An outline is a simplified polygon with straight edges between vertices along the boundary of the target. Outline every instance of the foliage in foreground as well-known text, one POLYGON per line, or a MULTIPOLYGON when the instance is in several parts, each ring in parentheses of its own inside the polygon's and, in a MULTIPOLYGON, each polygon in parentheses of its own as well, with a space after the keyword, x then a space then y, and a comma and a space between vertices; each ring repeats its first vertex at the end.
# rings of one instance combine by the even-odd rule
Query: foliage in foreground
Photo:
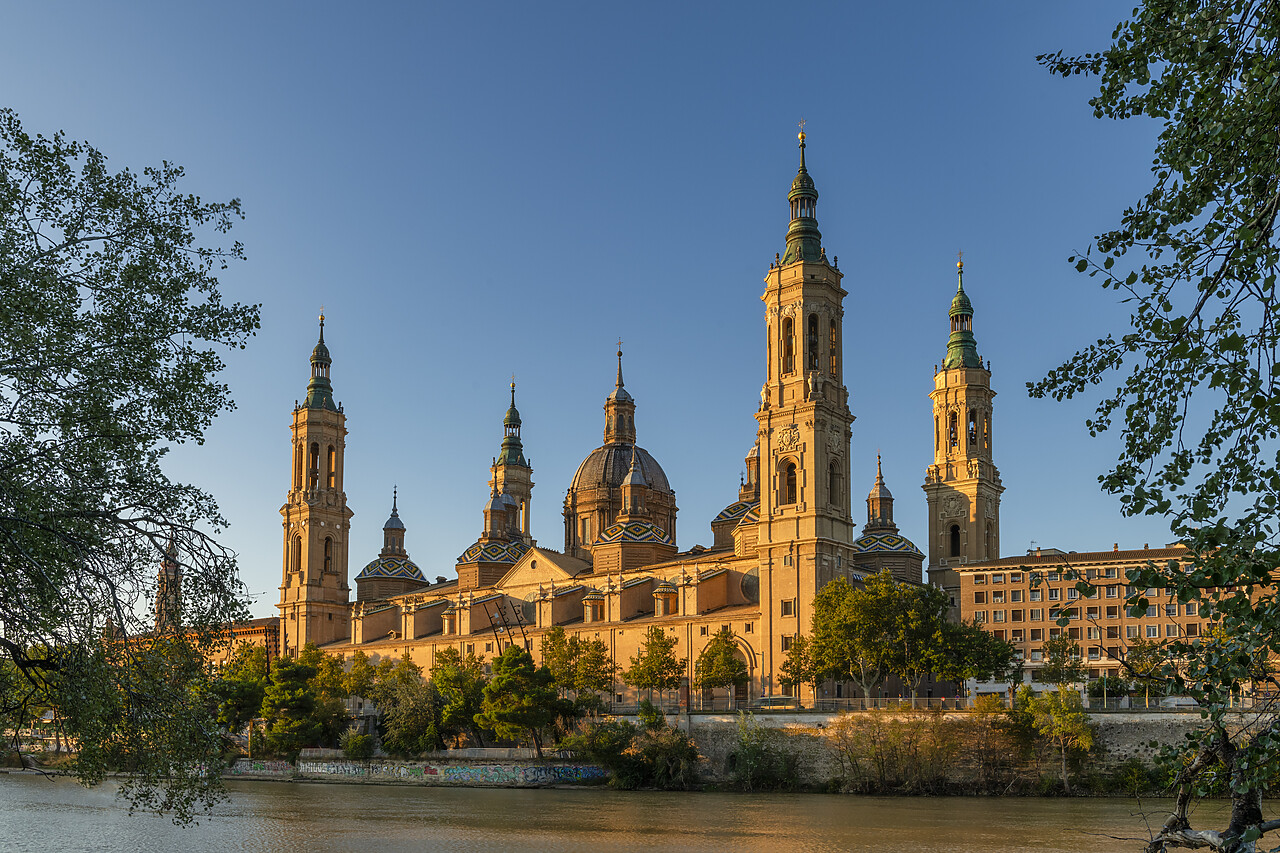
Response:
POLYGON ((1261 835, 1280 828, 1280 821, 1264 821, 1261 803, 1266 777, 1280 759, 1280 716, 1268 701, 1243 728, 1229 720, 1233 694, 1254 679, 1257 661, 1280 654, 1280 603, 1273 580, 1280 565, 1280 333, 1276 285, 1280 251, 1275 225, 1280 206, 1280 9, 1262 0, 1146 0, 1115 28, 1110 45, 1100 53, 1066 58, 1060 53, 1039 58, 1052 73, 1095 75, 1101 87, 1090 102, 1098 118, 1152 117, 1160 123, 1150 192, 1122 213, 1118 226, 1096 237, 1095 250, 1073 259, 1078 268, 1120 293, 1132 309, 1128 330, 1099 338, 1029 389, 1033 396, 1074 397, 1104 382, 1113 384, 1086 425, 1093 435, 1118 426, 1122 446, 1115 466, 1100 478, 1103 488, 1120 497, 1125 514, 1167 517, 1174 535, 1189 546, 1192 556, 1130 573, 1130 607, 1147 607, 1145 588, 1169 588, 1177 604, 1193 603, 1217 628, 1208 636, 1165 643, 1159 678, 1175 691, 1195 696, 1210 720, 1202 735, 1185 745, 1176 806, 1147 849, 1203 846, 1222 851, 1252 850, 1261 835), (1224 830, 1196 830, 1190 808, 1206 774, 1231 780, 1232 814, 1224 830))
POLYGON ((688 790, 697 784, 697 749, 691 739, 681 731, 665 724, 660 714, 649 718, 649 724, 640 727, 626 721, 613 719, 582 723, 578 732, 566 738, 562 743, 563 748, 605 768, 610 774, 609 784, 613 787, 626 790, 641 788, 688 790))
POLYGON ((109 768, 126 767, 136 773, 125 787, 133 805, 172 811, 181 821, 219 796, 219 776, 191 769, 216 763, 223 747, 206 674, 189 665, 189 655, 202 660, 221 639, 221 626, 245 616, 234 556, 205 533, 225 525, 212 498, 197 488, 170 480, 161 464, 170 445, 201 441, 214 416, 234 405, 219 378, 223 351, 241 348, 260 324, 257 307, 222 303, 216 272, 243 255, 240 245, 213 246, 241 215, 239 202, 208 203, 183 190, 183 170, 172 164, 112 173, 103 154, 88 144, 26 133, 13 110, 0 112, 0 566, 0 662, 0 729, 18 729, 36 709, 59 708, 60 734, 80 748, 74 769, 84 783, 97 782, 109 768), (153 629, 157 568, 168 553, 181 569, 183 638, 138 636, 153 629))

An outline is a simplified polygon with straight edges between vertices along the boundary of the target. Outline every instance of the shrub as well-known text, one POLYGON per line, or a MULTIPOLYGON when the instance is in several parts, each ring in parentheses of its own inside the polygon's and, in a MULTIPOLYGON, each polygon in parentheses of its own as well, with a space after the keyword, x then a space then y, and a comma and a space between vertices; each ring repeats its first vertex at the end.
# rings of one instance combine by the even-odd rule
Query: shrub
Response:
POLYGON ((765 791, 792 790, 797 786, 796 757, 788 753, 782 745, 780 735, 777 731, 760 726, 753 715, 740 713, 738 717, 738 742, 736 748, 729 756, 731 783, 736 789, 744 791, 765 791))
POLYGON ((346 758, 359 761, 369 760, 374 755, 374 740, 371 735, 361 734, 354 727, 346 730, 340 737, 340 746, 346 758))

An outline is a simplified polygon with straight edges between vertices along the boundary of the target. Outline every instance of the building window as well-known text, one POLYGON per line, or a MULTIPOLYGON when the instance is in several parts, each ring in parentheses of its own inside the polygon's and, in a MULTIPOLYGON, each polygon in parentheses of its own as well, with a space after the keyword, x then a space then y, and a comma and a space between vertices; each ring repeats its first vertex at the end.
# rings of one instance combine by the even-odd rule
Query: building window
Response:
POLYGON ((961 554, 961 547, 960 528, 956 525, 952 525, 950 529, 950 546, 949 557, 959 557, 961 554))
POLYGON ((1139 637, 1139 626, 1129 625, 1125 627, 1126 639, 1135 639, 1139 637))
POLYGON ((974 604, 986 604, 986 593, 983 591, 976 591, 973 593, 974 597, 974 604))
POLYGON ((1043 621, 1043 609, 1036 608, 1029 610, 1030 617, 1030 621, 1043 621))
POLYGON ((792 648, 793 639, 792 635, 784 635, 780 637, 781 643, 781 651, 786 652, 792 648))
POLYGON ((832 506, 837 507, 842 507, 844 506, 841 484, 841 473, 838 463, 833 461, 829 467, 829 501, 832 506))
POLYGON ((1177 624, 1166 624, 1165 629, 1165 637, 1177 637, 1179 632, 1177 624))
POLYGON ((1061 601, 1061 588, 1050 588, 1048 591, 1048 601, 1061 601))
POLYGON ((1038 589, 1030 590, 1029 600, 1033 602, 1038 602, 1042 600, 1042 590, 1038 589))
POLYGON ((1093 640, 1101 638, 1100 629, 1096 627, 1089 627, 1087 633, 1087 638, 1093 640))
POLYGON ((290 567, 293 572, 301 572, 301 561, 302 544, 300 537, 295 536, 292 541, 290 567))
POLYGON ((1023 599, 1023 590, 1010 590, 1010 602, 1015 603, 1021 602, 1023 599))
POLYGON ((1160 636, 1159 631, 1159 625, 1146 625, 1146 636, 1149 638, 1157 638, 1160 636))
POLYGON ((1096 619, 1100 618, 1100 608, 1095 606, 1096 607, 1088 607, 1086 613, 1086 618, 1092 619, 1096 619))
POLYGON ((978 442, 977 412, 971 409, 968 413, 968 445, 976 447, 978 442))
POLYGON ((788 317, 783 319, 782 328, 782 374, 788 374, 794 372, 794 324, 792 318, 788 317))
POLYGON ((304 455, 303 444, 298 444, 295 449, 294 482, 294 489, 298 490, 302 489, 303 483, 304 455))
POLYGON ((1005 603, 1004 590, 996 590, 998 591, 993 591, 991 600, 993 604, 1001 604, 1005 603))
POLYGON ((829 338, 829 355, 830 373, 833 378, 839 379, 840 359, 839 326, 837 322, 834 318, 830 323, 829 338))
POLYGON ((1078 590, 1074 588, 1067 588, 1067 600, 1075 600, 1079 598, 1080 594, 1078 590))
POLYGON ((948 422, 948 443, 950 448, 954 448, 958 446, 958 435, 957 418, 958 416, 956 412, 950 412, 948 422))
POLYGON ((1031 651, 1030 658, 1032 662, 1041 662, 1043 659, 1043 651, 1040 649, 1035 649, 1031 651))
POLYGON ((1189 603, 1185 604, 1185 616, 1197 616, 1197 605, 1194 601, 1189 603))
POLYGON ((986 621, 986 611, 976 611, 974 614, 974 619, 975 623, 980 624, 986 621))
POLYGON ((1200 634, 1199 625, 1195 623, 1187 624, 1186 632, 1188 637, 1198 637, 1200 634))
POLYGON ((1106 587, 1106 597, 1111 598, 1119 598, 1119 587, 1113 585, 1106 587))
POLYGON ((327 487, 330 489, 336 489, 336 451, 333 445, 329 445, 327 455, 327 487))
POLYGON ((1030 633, 1030 637, 1031 641, 1035 642, 1042 641, 1043 637, 1043 629, 1037 629, 1031 629, 1030 633))
POLYGON ((976 585, 982 585, 987 583, 987 576, 984 574, 975 574, 973 577, 973 583, 976 585))
POLYGON ((485 653, 492 653, 493 649, 493 645, 492 642, 485 642, 485 653))
POLYGON ((992 621, 997 623, 1001 623, 1005 622, 1005 610, 992 610, 992 621))
POLYGON ((744 633, 753 633, 753 623, 748 622, 744 624, 744 633))
POLYGON ((332 563, 333 540, 327 536, 324 541, 323 553, 324 555, 323 571, 330 572, 333 570, 332 563))
POLYGON ((1003 573, 992 574, 992 584, 1001 584, 1005 582, 1005 577, 1003 573))
POLYGON ((1119 618, 1119 607, 1114 605, 1112 606, 1108 606, 1106 612, 1106 619, 1115 619, 1119 618))
POLYGON ((808 331, 806 343, 808 369, 814 371, 819 370, 819 321, 816 314, 811 314, 808 318, 808 331))
POLYGON ((780 602, 780 616, 789 617, 795 616, 795 602, 794 598, 789 600, 784 600, 780 602))
POLYGON ((709 636, 709 626, 705 625, 700 627, 700 636, 709 636))
POLYGON ((781 504, 793 504, 797 503, 798 488, 797 483, 797 470, 794 462, 788 461, 784 463, 783 474, 783 491, 781 504))
POLYGON ((1168 617, 1176 617, 1178 614, 1178 605, 1175 603, 1170 603, 1165 605, 1165 615, 1168 617))

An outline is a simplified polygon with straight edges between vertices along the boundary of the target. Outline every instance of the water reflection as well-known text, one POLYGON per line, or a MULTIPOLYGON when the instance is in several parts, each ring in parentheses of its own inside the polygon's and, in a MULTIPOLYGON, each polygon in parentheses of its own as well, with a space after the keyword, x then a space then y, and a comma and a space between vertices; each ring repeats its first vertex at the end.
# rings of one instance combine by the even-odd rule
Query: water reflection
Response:
MULTIPOLYGON (((604 790, 548 790, 460 789, 355 785, 232 782, 232 799, 191 829, 176 828, 166 818, 128 814, 109 784, 92 790, 27 774, 0 775, 0 853, 73 853, 77 851, 306 851, 312 853, 335 851, 496 851, 519 850, 626 853, 659 849, 692 853, 821 853, 856 850, 967 851, 993 853, 1034 850, 1073 853, 1141 848, 1115 839, 1146 837, 1134 801, 940 798, 873 798, 844 796, 621 793, 604 790)), ((1164 804, 1146 800, 1142 807, 1157 812, 1164 804)))

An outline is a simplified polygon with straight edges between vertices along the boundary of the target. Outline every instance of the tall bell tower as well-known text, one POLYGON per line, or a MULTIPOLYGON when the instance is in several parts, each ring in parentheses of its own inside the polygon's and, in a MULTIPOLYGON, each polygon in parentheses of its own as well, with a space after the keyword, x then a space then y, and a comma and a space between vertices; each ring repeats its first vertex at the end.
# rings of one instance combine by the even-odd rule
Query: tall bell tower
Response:
POLYGON ((950 334, 946 357, 934 377, 935 387, 932 394, 935 434, 935 461, 927 470, 924 486, 929 509, 928 582, 946 590, 952 598, 953 613, 958 604, 959 577, 956 566, 999 558, 999 501, 1004 488, 993 460, 992 421, 994 392, 990 386, 991 371, 979 358, 972 329, 973 307, 963 288, 963 260, 957 262, 958 288, 950 307, 950 334))
POLYGON ((848 405, 849 394, 842 382, 843 277, 822 246, 816 215, 817 190, 805 164, 805 133, 800 132, 800 167, 789 192, 790 216, 785 255, 775 257, 765 280, 766 376, 756 417, 758 424, 760 515, 759 536, 761 607, 767 610, 766 636, 774 637, 764 671, 776 671, 784 656, 783 639, 809 631, 812 599, 825 583, 851 569, 850 546, 857 536, 849 494, 851 415, 848 405))
POLYGON ((307 642, 319 645, 350 637, 349 615, 348 548, 351 510, 347 508, 343 479, 346 428, 344 412, 334 403, 330 378, 331 358, 323 336, 325 317, 321 314, 319 340, 311 356, 311 377, 304 402, 293 410, 292 437, 292 480, 286 503, 282 507, 284 543, 280 609, 284 653, 295 655, 307 642))

